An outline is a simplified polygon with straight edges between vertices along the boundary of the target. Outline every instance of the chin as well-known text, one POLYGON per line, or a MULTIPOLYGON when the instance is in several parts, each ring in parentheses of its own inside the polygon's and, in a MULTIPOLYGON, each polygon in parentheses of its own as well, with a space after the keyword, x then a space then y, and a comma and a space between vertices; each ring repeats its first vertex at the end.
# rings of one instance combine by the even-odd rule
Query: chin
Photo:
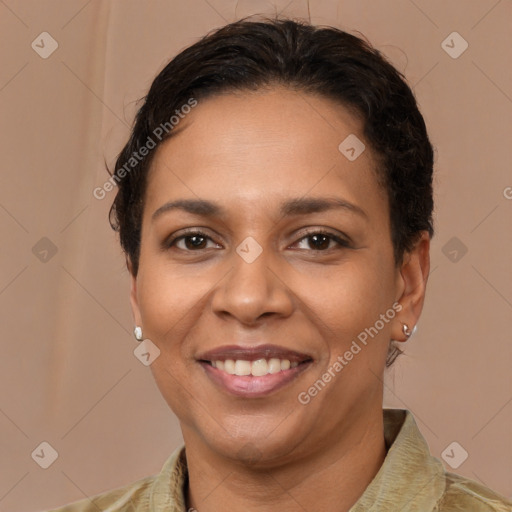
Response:
MULTIPOLYGON (((246 421, 239 421, 236 428, 232 425, 212 429, 208 428, 203 431, 208 433, 202 435, 210 450, 220 456, 246 466, 266 468, 283 464, 289 458, 295 458, 297 448, 302 445, 305 435, 296 429, 280 429, 274 420, 271 425, 267 422, 260 422, 260 418, 246 418, 251 425, 244 425, 246 421), (254 431, 254 425, 258 423, 258 432, 254 431)), ((195 442, 191 438, 188 442, 195 442)), ((281 417, 280 422, 284 423, 281 417)), ((285 421, 291 419, 288 417, 285 421)))

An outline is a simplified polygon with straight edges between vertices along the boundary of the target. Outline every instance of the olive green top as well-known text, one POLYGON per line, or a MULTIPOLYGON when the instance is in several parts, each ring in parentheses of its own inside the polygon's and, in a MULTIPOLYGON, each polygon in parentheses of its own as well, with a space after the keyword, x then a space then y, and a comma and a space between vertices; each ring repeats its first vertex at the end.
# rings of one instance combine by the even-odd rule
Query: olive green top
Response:
MULTIPOLYGON (((512 502, 481 484, 467 478, 446 471, 441 461, 431 455, 427 443, 420 432, 410 411, 398 409, 383 409, 385 442, 388 449, 384 462, 378 472, 349 512, 512 512, 512 502)), ((185 447, 181 446, 168 458, 159 474, 145 478, 124 487, 97 495, 54 510, 53 512, 186 512, 184 494, 187 483, 187 470, 185 447)))

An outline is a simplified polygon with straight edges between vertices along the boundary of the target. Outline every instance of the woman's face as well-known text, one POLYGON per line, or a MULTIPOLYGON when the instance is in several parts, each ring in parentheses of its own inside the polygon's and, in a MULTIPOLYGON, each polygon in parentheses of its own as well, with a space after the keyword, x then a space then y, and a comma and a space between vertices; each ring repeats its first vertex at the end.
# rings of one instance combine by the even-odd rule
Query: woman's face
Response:
POLYGON ((161 353, 150 366, 160 390, 181 423, 185 441, 206 453, 263 464, 303 457, 322 447, 328 448, 341 434, 363 426, 370 416, 382 413, 382 378, 389 340, 404 340, 401 321, 414 325, 420 311, 409 307, 404 293, 409 286, 405 273, 394 265, 387 197, 374 176, 375 160, 362 134, 362 125, 347 109, 324 98, 279 88, 264 92, 217 96, 201 102, 178 124, 179 131, 157 150, 149 176, 145 200, 139 270, 132 284, 132 304, 136 322, 161 353))

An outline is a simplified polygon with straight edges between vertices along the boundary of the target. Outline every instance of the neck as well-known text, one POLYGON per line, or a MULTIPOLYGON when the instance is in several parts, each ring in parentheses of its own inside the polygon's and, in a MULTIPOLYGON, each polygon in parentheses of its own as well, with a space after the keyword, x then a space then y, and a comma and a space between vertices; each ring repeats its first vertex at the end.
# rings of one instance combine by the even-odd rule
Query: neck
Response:
POLYGON ((197 440, 184 435, 187 448, 187 460, 189 476, 189 486, 186 492, 187 508, 201 512, 211 512, 221 510, 233 510, 277 512, 316 510, 347 512, 363 493, 380 468, 386 455, 382 414, 380 409, 377 414, 365 418, 365 423, 352 426, 324 449, 311 452, 298 460, 282 465, 265 466, 243 465, 214 453, 205 454, 204 447, 198 448, 197 440))

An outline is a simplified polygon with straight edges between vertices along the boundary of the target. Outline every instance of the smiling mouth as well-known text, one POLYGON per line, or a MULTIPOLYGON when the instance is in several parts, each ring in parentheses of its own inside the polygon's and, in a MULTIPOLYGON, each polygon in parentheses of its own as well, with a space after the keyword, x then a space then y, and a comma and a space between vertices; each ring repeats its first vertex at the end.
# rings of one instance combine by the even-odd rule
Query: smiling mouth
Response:
POLYGON ((247 397, 262 397, 275 392, 299 376, 313 363, 313 359, 310 355, 294 351, 274 345, 266 345, 248 347, 235 345, 220 347, 202 354, 197 358, 197 362, 202 365, 208 377, 218 386, 226 392, 239 396, 247 397))

